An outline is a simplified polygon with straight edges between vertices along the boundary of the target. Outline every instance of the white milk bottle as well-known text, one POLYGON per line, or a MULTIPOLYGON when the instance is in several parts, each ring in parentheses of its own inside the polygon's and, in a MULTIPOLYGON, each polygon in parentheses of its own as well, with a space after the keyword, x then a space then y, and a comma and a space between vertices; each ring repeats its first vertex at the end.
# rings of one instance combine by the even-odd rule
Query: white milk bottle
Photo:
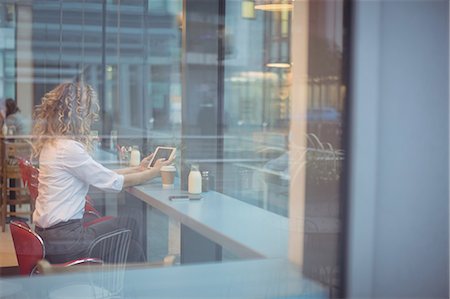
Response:
POLYGON ((193 194, 200 194, 202 190, 202 180, 201 173, 200 173, 198 165, 192 164, 190 172, 188 178, 188 193, 193 194))
POLYGON ((130 160, 129 165, 132 166, 139 166, 141 161, 140 160, 140 152, 138 146, 133 146, 133 147, 130 154, 130 160))

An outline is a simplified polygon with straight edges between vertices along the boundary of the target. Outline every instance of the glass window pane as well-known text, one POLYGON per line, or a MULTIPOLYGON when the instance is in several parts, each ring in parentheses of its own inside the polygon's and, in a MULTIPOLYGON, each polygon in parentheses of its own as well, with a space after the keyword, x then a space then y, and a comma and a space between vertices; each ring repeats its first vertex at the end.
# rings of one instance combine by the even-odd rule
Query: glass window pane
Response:
MULTIPOLYGON (((296 281, 303 274, 319 295, 339 296, 342 274, 338 258, 341 239, 341 177, 344 154, 342 138, 343 112, 345 107, 346 87, 342 76, 343 62, 343 1, 287 1, 237 0, 104 1, 66 0, 62 1, 33 1, 24 6, 16 1, 0 5, 0 31, 6 39, 0 46, 0 90, 4 95, 16 98, 24 116, 30 122, 34 111, 38 116, 43 106, 37 106, 58 93, 47 94, 62 82, 87 83, 94 89, 99 101, 98 122, 92 113, 82 114, 83 92, 61 94, 53 109, 47 109, 35 123, 42 131, 33 134, 47 136, 58 130, 57 140, 82 142, 82 151, 103 165, 82 163, 54 169, 44 159, 62 155, 65 151, 38 157, 37 165, 44 174, 38 180, 41 194, 55 185, 62 193, 80 182, 85 184, 59 204, 68 216, 48 225, 52 227, 63 222, 84 219, 77 227, 84 235, 94 214, 96 222, 104 216, 119 226, 132 229, 132 240, 128 262, 159 262, 168 256, 189 271, 191 264, 206 263, 220 270, 230 260, 245 265, 250 259, 259 266, 269 262, 288 264, 296 281), (171 167, 149 169, 141 160, 160 146, 177 148, 171 167), (124 183, 116 190, 97 182, 103 173, 124 183), (63 168, 57 178, 67 175, 67 183, 44 181, 63 168), (60 126, 53 128, 45 117, 57 112, 60 126), (83 134, 72 133, 73 128, 83 128, 83 134), (87 166, 99 168, 86 172, 87 166), (65 107, 71 111, 60 112, 65 107)), ((68 245, 55 254, 37 213, 34 226, 43 236, 51 264, 89 252, 88 247, 96 242, 90 240, 75 254, 68 245)), ((45 194, 36 199, 38 213, 49 214, 49 219, 57 218, 51 209, 52 194, 45 194)), ((286 297, 291 295, 282 288, 269 293, 268 297, 286 297)), ((134 281, 124 288, 138 297, 142 289, 129 290, 134 281)), ((8 191, 7 196, 14 198, 17 194, 8 191)))

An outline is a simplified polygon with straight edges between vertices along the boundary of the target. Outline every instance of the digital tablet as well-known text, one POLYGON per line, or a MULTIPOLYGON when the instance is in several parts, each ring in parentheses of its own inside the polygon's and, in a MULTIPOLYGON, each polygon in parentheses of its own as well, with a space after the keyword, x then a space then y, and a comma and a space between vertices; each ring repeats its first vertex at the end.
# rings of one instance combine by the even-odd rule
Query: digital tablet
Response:
POLYGON ((176 150, 176 148, 170 147, 157 147, 154 153, 152 158, 149 163, 148 168, 150 168, 154 166, 157 160, 162 159, 168 160, 174 157, 176 150))

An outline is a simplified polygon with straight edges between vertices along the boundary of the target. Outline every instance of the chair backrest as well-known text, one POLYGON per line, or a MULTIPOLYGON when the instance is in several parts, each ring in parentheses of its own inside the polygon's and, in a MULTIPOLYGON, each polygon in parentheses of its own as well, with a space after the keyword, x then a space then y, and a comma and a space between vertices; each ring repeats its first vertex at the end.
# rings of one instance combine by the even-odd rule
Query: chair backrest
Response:
POLYGON ((125 265, 127 259, 129 247, 131 239, 131 230, 119 229, 96 238, 90 246, 88 252, 88 257, 101 259, 104 262, 101 267, 101 271, 99 272, 97 267, 91 267, 95 271, 90 272, 92 289, 95 294, 95 298, 100 298, 112 296, 117 296, 121 294, 123 289, 123 284, 125 265))
POLYGON ((36 265, 38 261, 44 258, 45 254, 45 249, 43 241, 40 236, 30 229, 28 225, 24 222, 16 221, 10 221, 10 228, 16 253, 17 260, 19 265, 19 270, 21 275, 28 275, 32 274, 36 265))
POLYGON ((86 200, 85 205, 85 213, 90 214, 94 216, 94 218, 98 218, 102 217, 101 215, 95 207, 90 202, 86 200))
POLYGON ((29 172, 28 163, 31 163, 27 160, 22 158, 21 157, 18 161, 20 171, 23 183, 25 184, 23 185, 27 185, 29 180, 29 172))
POLYGON ((39 177, 39 170, 37 167, 33 166, 31 162, 25 159, 22 158, 18 160, 18 162, 23 182, 27 187, 29 191, 31 198, 35 201, 38 195, 39 177))
POLYGON ((18 162, 20 158, 27 159, 31 156, 31 146, 29 142, 25 141, 17 141, 13 142, 5 142, 5 154, 3 163, 5 167, 6 172, 4 173, 10 178, 20 178, 20 171, 18 166, 18 162))
POLYGON ((89 195, 86 195, 85 200, 86 200, 85 205, 85 213, 87 212, 97 217, 98 218, 102 217, 102 216, 98 210, 94 207, 94 203, 92 199, 89 195))

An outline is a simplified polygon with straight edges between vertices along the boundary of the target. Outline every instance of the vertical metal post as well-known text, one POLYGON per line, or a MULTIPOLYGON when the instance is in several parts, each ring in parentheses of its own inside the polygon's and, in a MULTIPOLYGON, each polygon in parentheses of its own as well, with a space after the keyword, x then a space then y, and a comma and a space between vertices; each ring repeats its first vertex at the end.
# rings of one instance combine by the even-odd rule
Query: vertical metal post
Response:
MULTIPOLYGON (((101 82, 102 86, 100 90, 99 98, 100 110, 101 119, 105 119, 106 113, 105 106, 106 84, 106 23, 107 5, 107 1, 102 1, 102 36, 101 41, 102 39, 101 58, 102 56, 101 63, 101 82)), ((103 135, 105 130, 105 122, 102 122, 102 129, 103 135)))
POLYGON ((148 152, 148 137, 147 139, 149 128, 149 113, 151 117, 152 109, 149 109, 152 105, 149 108, 148 97, 148 74, 149 70, 148 65, 148 16, 149 10, 148 1, 144 0, 143 3, 144 8, 143 17, 143 53, 142 83, 142 107, 143 105, 142 114, 142 122, 144 122, 140 125, 144 128, 145 132, 142 137, 142 151, 145 156, 148 152))

